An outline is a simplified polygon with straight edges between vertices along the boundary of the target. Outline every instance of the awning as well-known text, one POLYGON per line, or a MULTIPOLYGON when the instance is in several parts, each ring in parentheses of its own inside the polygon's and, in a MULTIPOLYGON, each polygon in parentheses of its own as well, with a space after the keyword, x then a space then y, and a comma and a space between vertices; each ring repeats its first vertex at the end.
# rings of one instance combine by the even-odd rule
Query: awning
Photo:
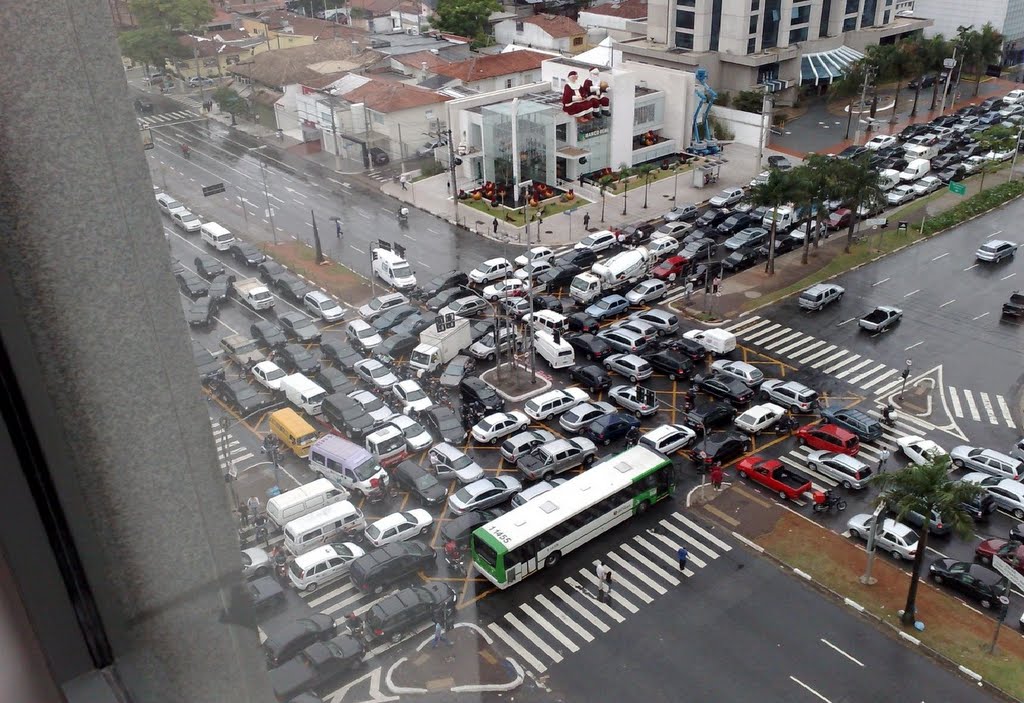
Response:
POLYGON ((864 54, 846 46, 828 51, 801 55, 801 84, 812 84, 817 85, 822 82, 829 83, 842 77, 844 73, 851 63, 864 58, 864 54))

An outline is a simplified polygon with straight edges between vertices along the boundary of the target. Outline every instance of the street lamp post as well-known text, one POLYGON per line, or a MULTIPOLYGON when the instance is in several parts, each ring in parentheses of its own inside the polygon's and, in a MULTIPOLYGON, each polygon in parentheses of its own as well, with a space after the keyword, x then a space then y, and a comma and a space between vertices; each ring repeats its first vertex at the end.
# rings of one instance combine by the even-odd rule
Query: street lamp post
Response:
MULTIPOLYGON (((261 154, 257 157, 259 162, 267 210, 267 214, 271 227, 274 244, 278 244, 273 216, 273 212, 269 198, 269 194, 266 177, 266 167, 261 154)), ((257 151, 263 149, 266 145, 252 148, 250 151, 257 151)))
POLYGON ((678 183, 678 179, 679 169, 680 164, 678 162, 673 166, 674 174, 674 179, 673 202, 674 207, 677 202, 678 183))
POLYGON ((906 363, 906 367, 901 374, 902 379, 901 388, 899 396, 899 400, 902 401, 903 399, 905 389, 912 365, 912 360, 907 358, 906 363))
POLYGON ((276 437, 271 434, 266 437, 263 444, 264 451, 268 454, 273 464, 274 469, 275 483, 274 488, 280 491, 280 479, 279 450, 280 444, 276 437))

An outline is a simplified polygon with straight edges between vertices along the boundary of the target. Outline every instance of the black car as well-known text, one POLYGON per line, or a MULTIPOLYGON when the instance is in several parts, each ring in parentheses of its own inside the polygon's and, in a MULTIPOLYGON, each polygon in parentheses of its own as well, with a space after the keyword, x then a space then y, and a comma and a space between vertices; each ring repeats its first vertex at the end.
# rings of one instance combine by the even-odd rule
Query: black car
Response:
POLYGON ((716 277, 721 277, 723 273, 723 268, 721 262, 702 262, 696 264, 690 273, 687 277, 687 281, 693 284, 696 288, 701 289, 716 277))
POLYGON ((960 181, 967 176, 966 169, 958 163, 955 165, 945 169, 937 173, 937 177, 942 183, 947 184, 953 181, 960 181))
POLYGON ((662 349, 643 356, 654 369, 666 374, 670 380, 683 379, 690 377, 694 370, 694 363, 689 357, 681 352, 671 349, 662 349))
POLYGON ((466 291, 462 288, 449 288, 441 291, 426 301, 425 306, 428 310, 435 312, 448 305, 455 300, 459 298, 467 295, 466 291))
POLYGON ((931 129, 929 125, 920 123, 916 123, 908 126, 898 133, 897 137, 902 141, 906 141, 916 136, 927 133, 931 129))
POLYGON ((978 602, 983 608, 990 609, 999 607, 999 597, 1009 595, 1009 579, 990 568, 977 563, 956 561, 952 559, 942 558, 932 563, 929 569, 930 578, 936 583, 941 584, 945 583, 958 592, 978 602))
POLYGON ((214 395, 230 406, 238 410, 241 416, 245 417, 262 409, 273 403, 272 399, 259 393, 247 381, 241 379, 237 380, 218 380, 212 383, 210 387, 214 395))
POLYGON ((420 423, 435 435, 441 437, 442 441, 457 445, 462 443, 466 440, 467 432, 459 418, 453 410, 444 405, 437 404, 424 409, 419 416, 420 423))
POLYGON ((398 334, 396 333, 385 339, 383 343, 374 348, 372 352, 372 357, 386 364, 397 361, 410 353, 419 343, 418 337, 407 334, 398 334))
POLYGON ((767 161, 769 168, 774 168, 785 171, 792 169, 792 164, 787 157, 780 155, 767 156, 767 161))
POLYGON ((670 344, 672 349, 679 352, 694 362, 700 362, 706 360, 708 352, 700 343, 695 340, 688 339, 684 338, 673 339, 670 344))
POLYGON ((372 418, 358 402, 342 392, 336 392, 326 397, 321 403, 321 411, 326 421, 338 432, 357 442, 362 443, 366 435, 372 432, 375 423, 372 418))
MULTIPOLYGON (((388 164, 390 160, 390 157, 386 151, 379 147, 371 147, 368 151, 366 159, 371 162, 375 166, 382 166, 388 164)), ((369 167, 370 163, 364 164, 369 167)))
POLYGON ((694 463, 701 464, 717 463, 724 464, 742 455, 751 449, 752 441, 748 435, 735 432, 717 432, 708 435, 706 439, 697 444, 693 452, 694 463))
POLYGON ((600 360, 612 354, 613 350, 609 344, 603 339, 593 334, 587 333, 568 335, 564 338, 573 348, 575 351, 576 358, 584 357, 589 361, 600 360))
POLYGON ((405 318, 398 326, 392 329, 396 335, 410 335, 417 337, 424 330, 434 324, 434 316, 426 316, 421 312, 417 312, 405 318))
POLYGON ((258 619, 266 613, 276 610, 286 602, 285 594, 281 586, 273 576, 267 576, 247 582, 236 584, 232 591, 231 609, 237 615, 246 620, 253 620, 258 619))
POLYGON ((177 274, 176 278, 181 292, 190 298, 195 299, 207 295, 208 291, 208 284, 197 275, 187 270, 185 270, 177 274))
POLYGON ((277 317, 278 323, 288 337, 292 338, 302 343, 310 343, 319 341, 321 337, 321 332, 309 317, 300 312, 294 311, 279 313, 277 317))
POLYGON ((453 519, 444 521, 440 530, 441 539, 445 542, 450 540, 455 541, 457 545, 464 546, 468 544, 473 531, 477 528, 494 520, 505 512, 497 507, 486 510, 475 510, 469 511, 453 519))
POLYGON ((694 224, 694 228, 714 231, 716 227, 734 214, 733 212, 727 209, 717 209, 711 208, 698 217, 694 224))
POLYGON ((580 434, 598 444, 602 444, 606 446, 612 442, 624 437, 631 431, 640 427, 640 420, 630 414, 620 412, 598 418, 582 429, 580 434))
POLYGON ((879 166, 879 170, 889 169, 890 170, 903 171, 907 166, 909 162, 906 158, 897 156, 887 159, 879 166))
POLYGON ((191 327, 207 327, 212 323, 217 312, 217 305, 211 297, 207 296, 203 296, 191 302, 185 313, 186 320, 191 327))
POLYGON ((267 259, 266 255, 255 246, 249 243, 237 240, 228 250, 228 254, 238 263, 247 266, 256 266, 266 261, 267 259))
POLYGON ((332 616, 316 612, 308 617, 290 621, 279 626, 265 628, 266 637, 262 646, 266 655, 268 667, 273 668, 296 655, 303 649, 315 643, 331 639, 337 632, 337 624, 332 616))
POLYGON ((748 404, 754 396, 754 390, 739 380, 725 376, 716 374, 693 377, 693 387, 715 397, 728 401, 734 405, 741 406, 748 404))
POLYGON ((286 370, 302 373, 306 375, 314 375, 319 369, 320 365, 318 361, 311 353, 301 346, 296 344, 287 344, 281 348, 277 352, 275 360, 280 366, 286 370))
POLYGON ((285 345, 288 340, 281 328, 274 323, 266 320, 262 320, 251 325, 250 330, 250 337, 258 342, 263 346, 273 348, 285 345))
POLYGON ((231 283, 234 279, 234 276, 227 274, 223 274, 216 277, 210 282, 208 294, 211 300, 217 303, 227 299, 231 283))
POLYGON ((759 262, 761 258, 760 251, 761 247, 743 247, 733 251, 722 260, 722 264, 725 269, 731 272, 736 272, 747 269, 759 262))
POLYGON ((571 332, 596 333, 600 328, 600 322, 594 317, 583 312, 574 312, 566 317, 567 329, 571 332))
POLYGON ((542 310, 547 310, 561 314, 565 311, 561 299, 551 295, 535 295, 533 301, 533 310, 537 311, 542 310))
POLYGON ((574 249, 558 257, 556 265, 560 266, 567 265, 572 265, 577 266, 583 269, 589 268, 597 259, 597 253, 590 249, 574 249))
POLYGON ((760 220, 756 219, 748 213, 734 213, 716 226, 714 230, 718 236, 730 236, 737 233, 746 228, 760 225, 760 220))
POLYGON ((712 239, 708 238, 704 238, 686 245, 678 254, 692 261, 706 261, 714 257, 717 252, 718 247, 716 242, 712 239))
POLYGON ((350 563, 350 580, 355 587, 365 593, 379 594, 389 585, 398 581, 413 579, 420 570, 433 574, 437 567, 435 550, 423 543, 414 541, 392 543, 368 552, 350 563))
POLYGON ((655 228, 654 225, 646 223, 628 225, 617 231, 617 239, 620 243, 625 245, 636 246, 650 239, 651 235, 655 228))
POLYGON ((594 393, 601 389, 609 388, 611 384, 611 376, 605 368, 597 364, 583 365, 576 364, 572 367, 570 371, 571 378, 594 393))
POLYGON ((506 401, 489 385, 476 376, 466 376, 460 383, 461 396, 464 403, 476 404, 489 413, 503 411, 506 401))
POLYGON ((301 302, 306 293, 311 291, 310 287, 303 281, 295 275, 290 273, 286 273, 277 277, 273 284, 281 295, 289 297, 294 301, 301 302))
POLYGON ((353 346, 345 342, 322 342, 320 348, 323 356, 327 359, 335 366, 346 371, 352 371, 355 363, 365 359, 353 346))
POLYGON ((979 104, 979 107, 986 110, 992 110, 998 106, 1002 106, 1003 102, 1001 98, 997 97, 992 97, 986 99, 979 104))
POLYGON ((580 266, 572 264, 559 264, 538 275, 535 280, 536 289, 546 291, 556 290, 570 283, 583 270, 580 266))
POLYGON ((429 298, 434 296, 446 289, 453 288, 457 288, 468 285, 469 280, 467 274, 463 272, 453 270, 434 276, 417 291, 417 297, 422 298, 429 298))
POLYGON ((134 102, 134 106, 137 112, 144 115, 152 115, 154 110, 153 104, 149 101, 142 98, 137 98, 134 102))
POLYGON ((214 381, 225 377, 224 369, 220 362, 204 347, 197 342, 193 341, 192 345, 193 357, 194 363, 198 371, 201 381, 207 385, 214 381))
MULTIPOLYGON (((801 238, 794 237, 787 234, 777 233, 775 245, 775 254, 778 256, 795 250, 801 247, 803 242, 801 238)), ((768 243, 757 248, 756 252, 759 257, 763 258, 767 258, 768 254, 768 243)))
POLYGON ((1018 523, 1011 528, 1009 532, 1008 539, 1011 541, 1017 541, 1024 542, 1024 523, 1018 523))
POLYGON ((422 505, 429 506, 438 505, 444 502, 447 496, 447 489, 439 483, 436 477, 413 461, 406 460, 401 462, 391 472, 392 478, 401 486, 417 498, 422 505))
POLYGON ((205 279, 210 280, 216 276, 225 273, 224 266, 219 260, 212 256, 207 254, 202 254, 194 257, 194 264, 197 274, 205 279))
POLYGON ((327 642, 318 642, 301 651, 296 657, 269 671, 270 680, 275 696, 281 701, 288 701, 296 694, 323 684, 361 665, 365 653, 364 644, 349 634, 342 634, 327 642))
POLYGON ((172 275, 176 277, 178 274, 185 270, 184 266, 181 263, 177 258, 171 258, 170 268, 172 275))
POLYGON ((731 405, 723 403, 708 403, 710 404, 699 405, 684 416, 683 423, 699 433, 708 430, 731 425, 736 415, 736 411, 731 405))
POLYGON ((379 601, 368 610, 364 616, 365 628, 365 637, 371 642, 383 639, 392 639, 419 629, 419 624, 432 618, 440 612, 446 617, 454 612, 457 595, 448 584, 432 582, 401 590, 379 601))
POLYGON ((258 265, 257 269, 260 279, 269 284, 274 282, 280 276, 288 273, 287 269, 276 261, 270 259, 266 259, 258 265))
MULTIPOLYGON (((957 151, 962 147, 959 141, 959 137, 951 137, 946 139, 941 140, 934 145, 940 156, 936 157, 940 159, 944 157, 951 156, 955 157, 957 151)), ((936 168, 933 164, 932 169, 936 168)))
POLYGON ((325 390, 328 394, 341 393, 348 393, 357 390, 356 386, 349 377, 338 368, 334 367, 322 367, 313 380, 318 385, 325 390))
POLYGON ((936 80, 935 74, 926 74, 918 79, 916 78, 908 82, 908 88, 913 89, 923 88, 922 89, 931 87, 935 84, 936 80))
POLYGON ((417 312, 417 309, 411 305, 405 304, 391 308, 377 317, 371 324, 378 333, 383 334, 391 330, 408 317, 417 312))
POLYGON ((986 153, 986 149, 979 143, 972 143, 957 153, 960 161, 964 161, 973 156, 981 156, 986 153))

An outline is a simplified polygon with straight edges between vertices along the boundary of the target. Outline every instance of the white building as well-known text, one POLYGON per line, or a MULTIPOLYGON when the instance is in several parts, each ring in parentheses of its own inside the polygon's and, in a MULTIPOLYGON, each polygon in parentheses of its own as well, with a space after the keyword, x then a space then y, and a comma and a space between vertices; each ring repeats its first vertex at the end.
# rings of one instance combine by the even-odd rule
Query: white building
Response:
POLYGON ((620 41, 646 37, 647 32, 646 23, 648 8, 648 0, 625 0, 621 2, 613 2, 596 5, 580 10, 577 21, 588 32, 588 43, 596 44, 607 37, 620 41))
POLYGON ((564 16, 542 14, 502 20, 494 24, 494 33, 496 41, 501 44, 513 44, 524 47, 541 49, 558 52, 564 55, 577 54, 586 48, 586 32, 576 21, 564 16))
POLYGON ((976 0, 966 3, 949 0, 914 0, 913 7, 914 16, 929 18, 935 23, 925 31, 925 35, 930 37, 940 33, 949 39, 957 36, 959 26, 973 26, 976 31, 989 22, 1005 37, 1007 50, 1015 55, 1007 57, 1011 64, 1019 61, 1020 50, 1024 48, 1024 0, 976 0), (1015 42, 1020 46, 1013 46, 1015 42))

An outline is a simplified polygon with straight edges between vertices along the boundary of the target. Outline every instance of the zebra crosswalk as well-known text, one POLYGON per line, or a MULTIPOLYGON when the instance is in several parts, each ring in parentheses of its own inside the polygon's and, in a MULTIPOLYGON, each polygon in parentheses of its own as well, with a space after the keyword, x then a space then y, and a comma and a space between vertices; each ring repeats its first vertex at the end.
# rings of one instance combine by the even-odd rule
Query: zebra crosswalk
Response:
MULTIPOLYGON (((897 392, 903 383, 901 370, 802 332, 794 330, 756 315, 751 315, 722 328, 733 333, 746 345, 761 349, 766 353, 833 376, 853 386, 876 396, 883 396, 897 392)), ((957 418, 1016 428, 1009 404, 1003 395, 972 391, 946 385, 944 392, 949 401, 950 412, 957 418)))
POLYGON ((375 169, 372 169, 366 172, 367 176, 379 182, 384 183, 391 181, 391 177, 385 175, 381 173, 375 169))
POLYGON ((182 111, 168 112, 137 118, 140 128, 166 126, 205 118, 191 110, 180 110, 182 111))
POLYGON ((221 430, 219 422, 211 420, 211 429, 216 445, 221 470, 226 473, 232 468, 237 469, 239 464, 254 458, 254 454, 237 440, 230 431, 221 430))

